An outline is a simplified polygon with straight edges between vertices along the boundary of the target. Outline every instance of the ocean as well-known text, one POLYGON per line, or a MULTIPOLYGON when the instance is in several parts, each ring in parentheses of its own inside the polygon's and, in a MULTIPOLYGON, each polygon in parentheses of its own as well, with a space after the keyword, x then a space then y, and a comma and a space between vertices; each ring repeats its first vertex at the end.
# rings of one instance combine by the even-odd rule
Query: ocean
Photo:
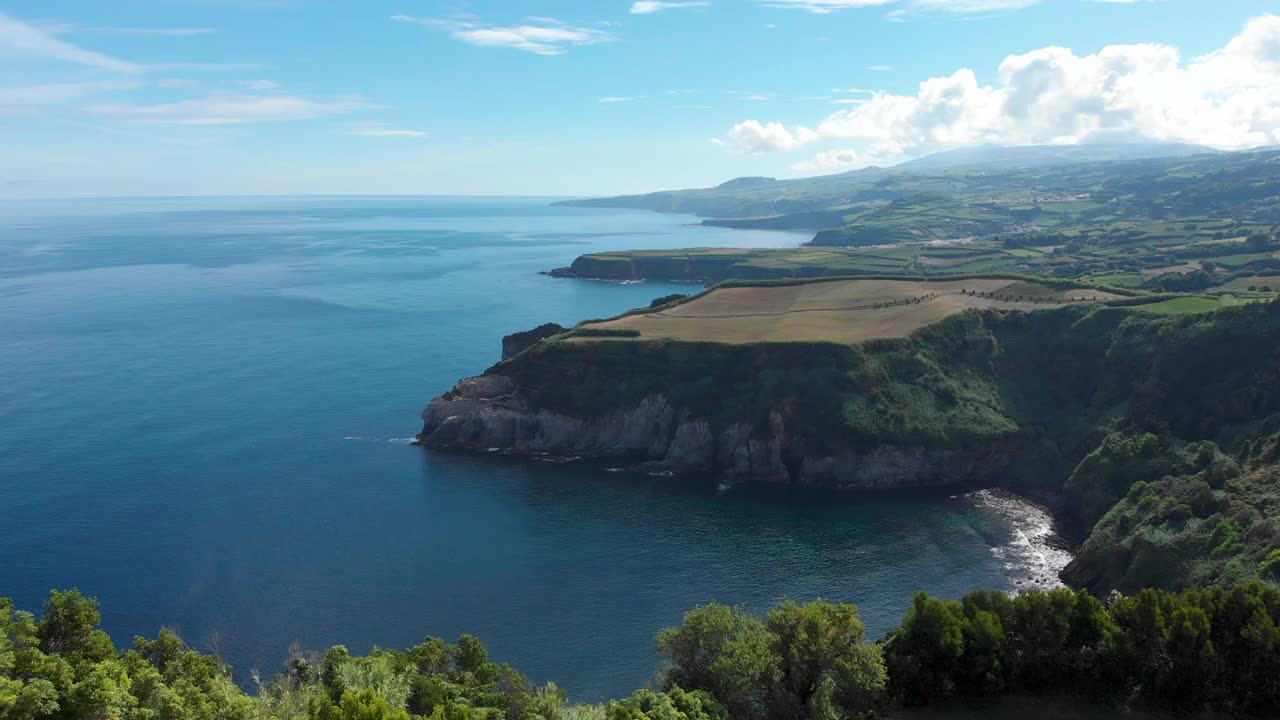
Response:
POLYGON ((713 600, 762 611, 785 597, 855 602, 874 637, 895 626, 917 589, 954 598, 976 587, 1014 588, 1047 561, 1033 541, 1048 521, 1041 513, 1008 511, 1008 503, 945 491, 836 496, 774 488, 722 488, 696 480, 610 472, 588 465, 432 452, 409 444, 428 400, 499 360, 501 336, 552 320, 563 324, 613 314, 691 286, 657 282, 623 284, 549 278, 538 271, 569 264, 578 254, 609 249, 796 246, 806 235, 700 227, 692 217, 645 212, 551 207, 547 199, 316 197, 0 201, 0 593, 35 611, 51 589, 75 587, 102 600, 103 624, 120 646, 170 626, 196 648, 219 652, 245 684, 252 668, 273 675, 294 643, 311 650, 343 643, 356 653, 470 633, 538 682, 555 681, 579 701, 621 696, 652 679, 659 662, 653 636, 692 608, 713 600))

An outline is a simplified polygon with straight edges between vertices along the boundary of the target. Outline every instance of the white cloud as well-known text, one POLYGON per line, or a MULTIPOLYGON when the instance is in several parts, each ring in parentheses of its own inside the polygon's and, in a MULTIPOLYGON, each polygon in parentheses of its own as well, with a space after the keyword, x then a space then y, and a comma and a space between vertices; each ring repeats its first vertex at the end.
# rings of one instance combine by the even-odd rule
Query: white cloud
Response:
POLYGON ((115 72, 137 73, 143 70, 142 66, 104 54, 84 49, 54 37, 48 32, 0 12, 0 57, 8 56, 55 60, 94 67, 115 72))
POLYGON ((763 124, 755 120, 750 120, 734 125, 729 134, 738 143, 746 154, 758 154, 768 152, 793 150, 820 138, 811 130, 802 127, 793 132, 780 123, 763 124))
POLYGON ((248 89, 256 91, 268 91, 278 89, 281 87, 279 83, 275 81, 263 79, 246 81, 242 84, 248 89))
POLYGON ((138 87, 134 82, 88 82, 86 83, 57 83, 0 88, 0 114, 20 113, 69 102, 93 95, 138 87))
POLYGON ((218 125, 302 120, 346 113, 373 106, 358 98, 341 98, 329 101, 313 100, 301 97, 280 95, 265 96, 226 94, 169 103, 145 105, 127 104, 102 104, 89 107, 88 112, 98 116, 143 125, 218 125))
POLYGON ((886 5, 897 0, 766 0, 761 3, 767 7, 799 9, 814 13, 824 14, 843 9, 886 5))
POLYGON ((348 135, 365 137, 386 138, 425 138, 429 135, 426 131, 388 128, 382 123, 362 123, 352 127, 347 133, 348 135))
MULTIPOLYGON (((868 148, 856 154, 857 162, 866 163, 873 148, 876 161, 974 143, 1025 144, 1069 144, 1108 139, 1134 139, 1194 143, 1229 149, 1280 143, 1280 16, 1265 16, 1252 20, 1220 50, 1184 61, 1175 47, 1151 44, 1109 46, 1091 55, 1077 55, 1067 48, 1049 47, 1008 57, 999 65, 996 84, 982 85, 970 68, 922 82, 914 96, 877 92, 861 104, 829 115, 812 129, 750 120, 734 126, 729 133, 747 153, 788 150, 820 140, 867 143, 868 148)), ((812 167, 828 167, 835 156, 811 159, 812 167)), ((841 150, 840 163, 854 157, 841 150)))
POLYGON ((527 19, 527 24, 505 27, 489 25, 469 20, 447 20, 415 17, 398 13, 390 18, 395 21, 443 29, 456 39, 475 46, 512 48, 546 56, 564 54, 569 46, 585 46, 616 41, 617 37, 609 32, 593 28, 572 26, 551 18, 532 17, 527 19))
POLYGON ((869 65, 864 68, 869 71, 880 72, 888 72, 894 70, 894 66, 890 65, 881 64, 877 65, 869 65))
POLYGON ((632 102, 635 98, 626 96, 603 96, 598 99, 599 103, 609 104, 624 103, 632 102))
POLYGON ((853 149, 833 149, 822 152, 807 160, 791 164, 790 169, 796 172, 808 173, 847 169, 874 165, 887 160, 892 160, 902 153, 900 149, 891 143, 874 144, 863 152, 853 149))
POLYGON ((215 63, 196 62, 192 63, 165 63, 146 66, 147 70, 162 71, 247 71, 263 69, 263 65, 256 63, 215 63))
MULTIPOLYGON (((903 7, 893 10, 892 15, 893 19, 900 19, 907 14, 917 12, 947 12, 958 15, 1007 10, 1019 9, 1038 4, 1039 0, 904 0, 903 7)), ((799 9, 813 13, 823 14, 846 9, 872 7, 897 4, 900 0, 759 0, 766 7, 799 9)))
POLYGON ((1040 0, 912 0, 908 3, 911 10, 919 11, 942 11, 960 14, 976 13, 1020 9, 1038 4, 1040 0))
POLYGON ((50 31, 58 34, 77 33, 88 33, 143 37, 188 37, 212 34, 216 32, 216 28, 202 27, 165 28, 135 27, 98 27, 69 24, 54 26, 50 31))
POLYGON ((672 2, 657 0, 637 0, 631 7, 629 12, 632 14, 650 14, 669 9, 704 7, 709 6, 710 2, 696 0, 672 2))
POLYGON ((797 172, 816 172, 857 166, 862 164, 861 157, 857 151, 852 149, 834 149, 820 153, 809 160, 792 164, 791 169, 797 172))

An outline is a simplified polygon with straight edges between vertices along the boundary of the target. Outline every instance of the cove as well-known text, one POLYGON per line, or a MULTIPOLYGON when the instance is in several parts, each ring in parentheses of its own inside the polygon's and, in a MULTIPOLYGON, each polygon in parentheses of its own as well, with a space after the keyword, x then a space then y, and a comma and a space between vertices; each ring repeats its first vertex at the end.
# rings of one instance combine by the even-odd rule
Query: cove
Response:
POLYGON ((0 531, 0 594, 35 608, 52 587, 76 587, 103 600, 104 624, 120 645, 163 625, 175 628, 195 647, 222 653, 246 684, 249 670, 278 671, 292 642, 311 649, 346 643, 354 652, 468 632, 539 682, 554 680, 581 701, 626 694, 649 679, 657 664, 652 637, 696 605, 714 600, 762 610, 784 597, 855 602, 874 637, 896 624, 916 589, 954 598, 976 587, 1014 588, 1037 560, 1019 549, 1027 533, 995 504, 948 491, 831 497, 764 487, 718 490, 713 482, 612 472, 586 465, 428 452, 408 444, 426 400, 498 360, 501 336, 541 324, 607 316, 691 286, 668 283, 617 284, 539 276, 583 253, 626 248, 781 246, 805 241, 802 235, 698 227, 687 217, 634 211, 552 208, 541 198, 342 198, 94 199, 0 204, 0 531))

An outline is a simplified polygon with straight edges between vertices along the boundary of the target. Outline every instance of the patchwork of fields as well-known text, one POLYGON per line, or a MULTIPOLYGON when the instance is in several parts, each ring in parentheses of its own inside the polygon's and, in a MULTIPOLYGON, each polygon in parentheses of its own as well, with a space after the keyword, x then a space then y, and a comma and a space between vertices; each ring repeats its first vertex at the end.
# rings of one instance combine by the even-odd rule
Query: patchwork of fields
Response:
MULTIPOLYGON (((734 343, 773 341, 821 341, 851 343, 874 338, 901 337, 950 315, 971 308, 997 308, 1029 311, 1071 304, 1113 300, 1120 296, 1090 289, 1059 289, 1038 283, 994 278, 943 281, 858 279, 775 286, 722 287, 692 301, 662 311, 630 315, 608 321, 584 324, 586 330, 638 331, 637 339, 672 339, 734 343)), ((593 342, 591 337, 576 337, 573 342, 593 342)))

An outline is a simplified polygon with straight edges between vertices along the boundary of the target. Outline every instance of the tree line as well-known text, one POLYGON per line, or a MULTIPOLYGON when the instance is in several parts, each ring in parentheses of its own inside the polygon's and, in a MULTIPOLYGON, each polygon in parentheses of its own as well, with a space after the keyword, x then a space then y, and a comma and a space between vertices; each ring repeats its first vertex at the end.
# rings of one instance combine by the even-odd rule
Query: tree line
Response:
POLYGON ((406 651, 376 649, 367 656, 353 656, 341 645, 320 653, 292 652, 281 674, 266 682, 254 674, 257 692, 249 695, 233 682, 231 668, 216 657, 191 650, 175 633, 163 629, 156 639, 137 638, 130 649, 118 650, 101 628, 97 602, 74 591, 52 593, 39 619, 0 599, 0 718, 7 720, 803 720, 881 717, 895 708, 1019 692, 1077 696, 1096 703, 1187 712, 1214 711, 1274 718, 1280 709, 1280 588, 1258 584, 1171 593, 1152 590, 1102 601, 1083 591, 975 592, 956 602, 917 594, 901 625, 877 643, 868 639, 855 606, 830 602, 782 603, 763 616, 715 603, 688 612, 680 626, 660 632, 656 644, 667 660, 654 685, 621 700, 595 705, 572 705, 556 685, 536 686, 512 667, 491 661, 481 641, 466 634, 451 644, 434 637, 406 651))

